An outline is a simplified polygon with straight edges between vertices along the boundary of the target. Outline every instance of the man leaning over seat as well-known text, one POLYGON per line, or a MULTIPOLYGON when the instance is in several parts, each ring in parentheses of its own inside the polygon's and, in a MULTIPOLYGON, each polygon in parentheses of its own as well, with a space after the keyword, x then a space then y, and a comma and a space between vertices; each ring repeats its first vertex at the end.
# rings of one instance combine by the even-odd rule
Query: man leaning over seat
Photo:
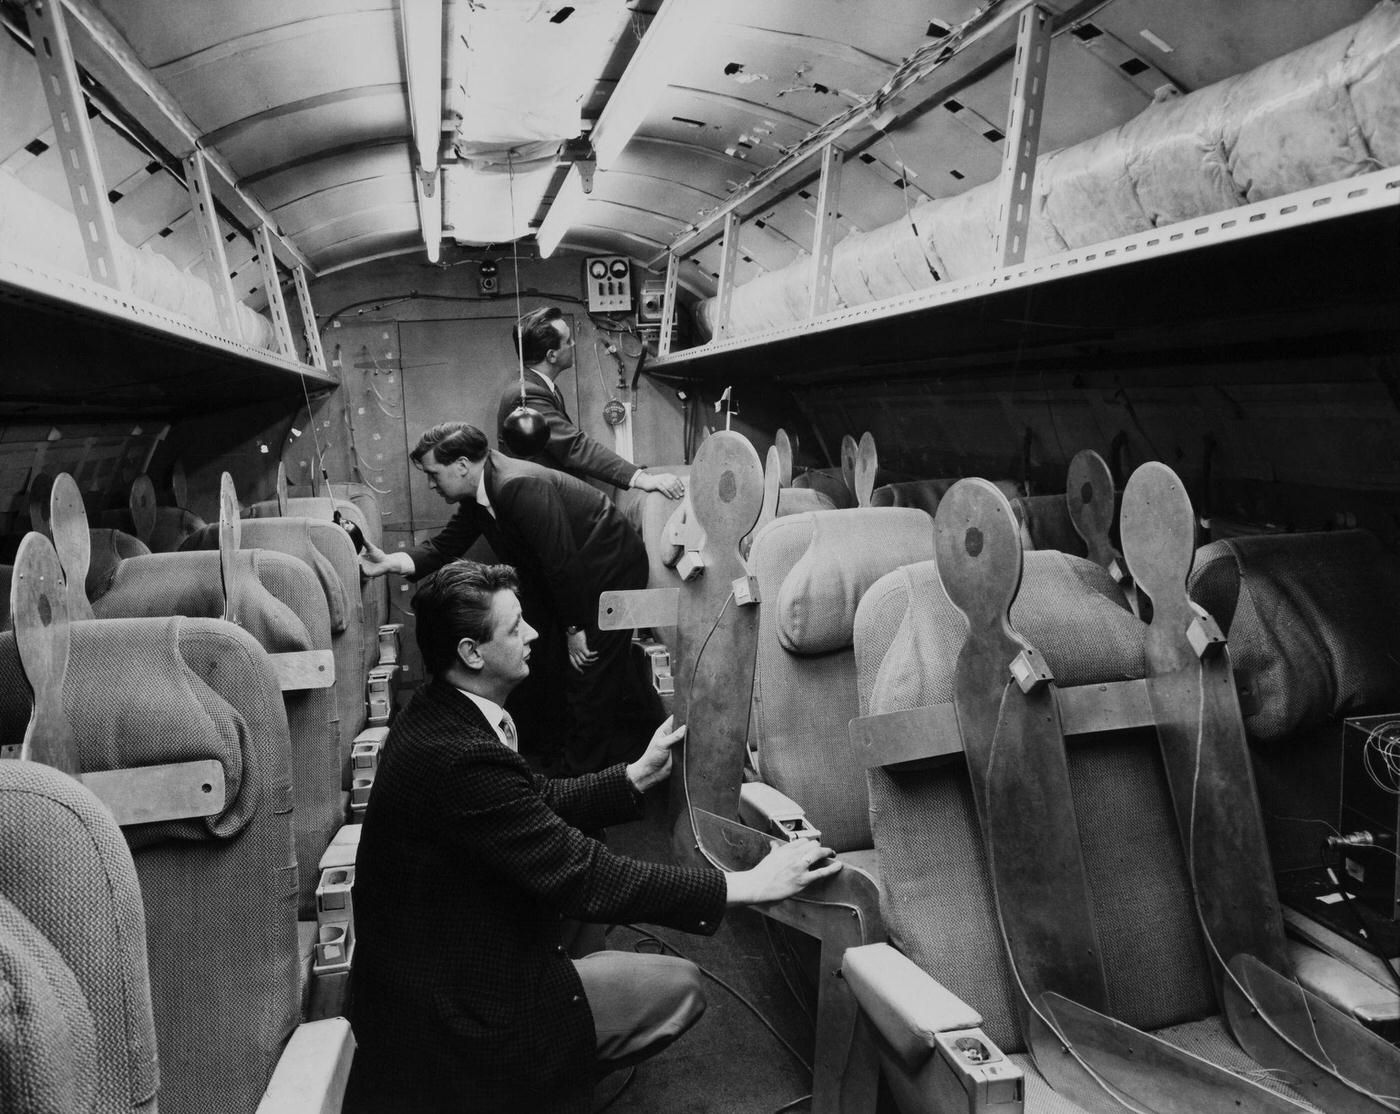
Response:
POLYGON ((666 779, 671 769, 670 748, 685 732, 663 722, 640 759, 577 778, 551 779, 534 773, 514 749, 512 724, 501 708, 507 695, 527 674, 534 631, 522 618, 512 569, 459 560, 433 575, 413 598, 420 651, 435 680, 399 715, 389 736, 364 821, 355 889, 357 942, 352 981, 352 1022, 358 1042, 345 1113, 587 1112, 597 1074, 652 1055, 696 1022, 705 1007, 695 966, 674 957, 605 951, 574 960, 566 952, 572 922, 644 921, 704 934, 714 933, 727 907, 781 900, 839 869, 828 850, 808 841, 780 846, 750 871, 731 873, 645 862, 616 855, 583 832, 639 816, 644 790, 666 779))

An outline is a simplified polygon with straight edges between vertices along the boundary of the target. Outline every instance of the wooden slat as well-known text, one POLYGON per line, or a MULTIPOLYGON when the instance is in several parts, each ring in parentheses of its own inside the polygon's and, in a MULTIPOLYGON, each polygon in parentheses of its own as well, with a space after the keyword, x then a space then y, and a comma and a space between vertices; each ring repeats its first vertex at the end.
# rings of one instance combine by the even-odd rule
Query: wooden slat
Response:
POLYGON ((328 688, 333 686, 335 679, 334 656, 331 650, 308 651, 276 653, 267 655, 278 677, 280 687, 283 692, 328 688))
POLYGON ((599 630, 626 630, 642 627, 671 627, 678 623, 680 590, 675 588, 624 591, 603 592, 599 599, 599 630))
POLYGON ((218 761, 210 759, 178 763, 81 774, 82 783, 107 806, 121 826, 215 815, 225 807, 225 784, 222 766, 218 761))

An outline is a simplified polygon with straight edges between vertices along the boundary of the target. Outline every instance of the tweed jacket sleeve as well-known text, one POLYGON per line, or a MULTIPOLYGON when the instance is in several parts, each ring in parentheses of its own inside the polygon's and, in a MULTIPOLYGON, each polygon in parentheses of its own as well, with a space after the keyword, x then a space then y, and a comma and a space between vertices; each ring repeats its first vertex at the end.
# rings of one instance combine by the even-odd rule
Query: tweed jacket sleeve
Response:
POLYGON ((481 529, 476 525, 475 517, 479 512, 474 502, 463 502, 458 508, 443 530, 426 542, 406 550, 414 565, 414 572, 409 579, 417 581, 463 555, 481 535, 481 529))
MULTIPOLYGON (((597 479, 627 489, 639 466, 628 461, 577 427, 561 406, 551 390, 535 380, 533 375, 527 375, 525 397, 527 404, 539 412, 549 428, 549 439, 543 450, 531 458, 534 462, 576 475, 597 479)), ((518 384, 512 384, 507 390, 501 405, 500 424, 520 399, 518 384)), ((498 424, 498 441, 503 452, 513 455, 504 443, 498 424)))
POLYGON ((603 770, 573 778, 548 778, 537 776, 536 784, 542 796, 553 811, 568 823, 585 831, 589 831, 637 819, 643 814, 643 800, 627 779, 625 764, 620 763, 603 770))
POLYGON ((584 834, 555 809, 587 821, 612 815, 624 791, 622 767, 548 787, 541 794, 525 761, 493 739, 464 746, 447 765, 434 797, 445 808, 441 826, 454 844, 484 872, 494 876, 566 918, 605 923, 638 920, 702 934, 714 933, 724 912, 727 888, 721 872, 636 860, 613 854, 605 845, 584 834))

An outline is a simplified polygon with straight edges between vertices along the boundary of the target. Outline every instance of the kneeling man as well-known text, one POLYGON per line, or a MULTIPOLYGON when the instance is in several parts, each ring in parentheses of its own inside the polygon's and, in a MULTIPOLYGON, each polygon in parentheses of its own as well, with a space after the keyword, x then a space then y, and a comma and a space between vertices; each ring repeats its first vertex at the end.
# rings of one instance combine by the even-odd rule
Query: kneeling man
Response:
POLYGON ((727 906, 780 901, 840 868, 827 850, 807 841, 781 846, 750 871, 730 874, 619 857, 585 833, 641 815, 641 792, 670 775, 672 745, 685 734, 664 722, 639 760, 576 778, 551 779, 535 774, 516 752, 513 725, 501 706, 526 674, 534 631, 522 618, 513 569, 459 560, 435 573, 414 597, 418 644, 433 681, 397 718, 385 748, 363 825, 355 888, 357 942, 352 977, 352 1022, 358 1043, 345 1113, 587 1112, 597 1074, 662 1049, 698 1019, 704 1008, 697 968, 675 957, 604 951, 574 960, 567 946, 574 922, 649 922, 701 934, 715 932, 727 906))

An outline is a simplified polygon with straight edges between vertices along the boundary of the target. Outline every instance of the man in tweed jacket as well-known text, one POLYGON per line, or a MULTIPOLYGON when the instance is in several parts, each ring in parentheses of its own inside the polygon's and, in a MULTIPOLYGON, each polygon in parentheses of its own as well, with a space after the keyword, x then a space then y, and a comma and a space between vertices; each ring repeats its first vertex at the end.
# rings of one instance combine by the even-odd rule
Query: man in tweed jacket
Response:
POLYGON ((639 760, 574 779, 548 779, 534 774, 513 748, 513 728, 500 705, 527 672, 534 631, 521 616, 512 569, 463 561, 444 567, 414 596, 418 643, 435 681, 400 714, 390 734, 367 810, 357 859, 356 932, 351 1014, 358 1045, 344 1111, 359 1114, 505 1112, 587 1114, 597 1070, 640 1059, 671 1042, 704 1012, 696 968, 676 958, 606 951, 573 961, 565 948, 570 921, 645 921, 703 934, 714 933, 727 906, 780 900, 840 868, 826 850, 808 841, 781 846, 749 872, 725 873, 627 859, 583 833, 640 815, 642 791, 669 776, 671 747, 685 732, 663 724, 639 760))

